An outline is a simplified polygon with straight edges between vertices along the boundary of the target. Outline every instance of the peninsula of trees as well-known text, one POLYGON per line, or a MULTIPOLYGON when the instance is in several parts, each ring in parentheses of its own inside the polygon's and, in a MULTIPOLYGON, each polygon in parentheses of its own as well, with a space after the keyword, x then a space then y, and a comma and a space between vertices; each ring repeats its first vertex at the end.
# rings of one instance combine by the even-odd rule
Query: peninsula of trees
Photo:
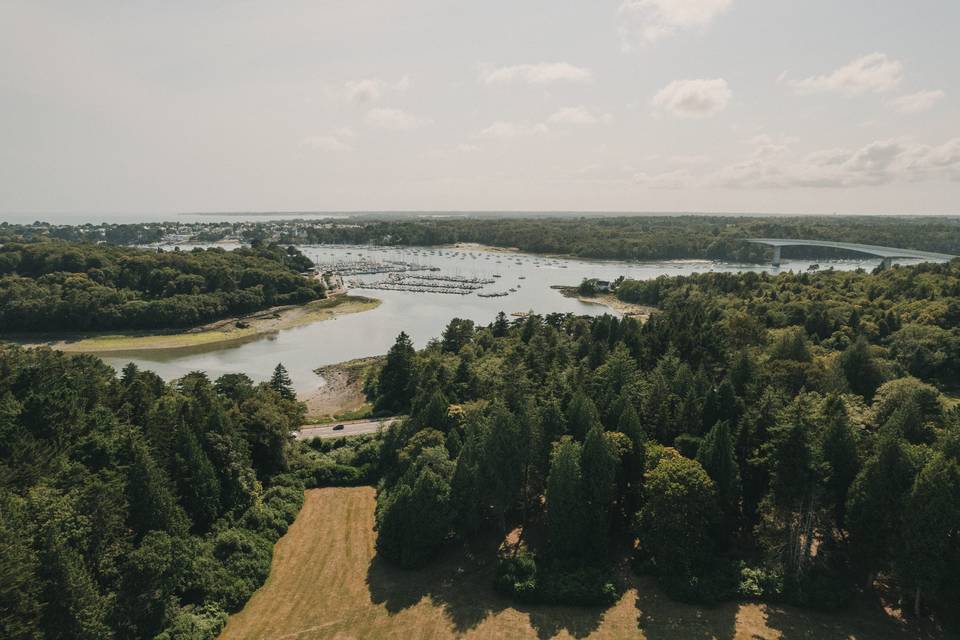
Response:
POLYGON ((5 243, 0 248, 0 328, 4 333, 45 331, 66 332, 130 329, 166 329, 188 327, 277 305, 304 303, 324 296, 322 283, 299 274, 313 264, 295 248, 263 245, 231 251, 216 248, 185 251, 163 251, 59 241, 5 243))

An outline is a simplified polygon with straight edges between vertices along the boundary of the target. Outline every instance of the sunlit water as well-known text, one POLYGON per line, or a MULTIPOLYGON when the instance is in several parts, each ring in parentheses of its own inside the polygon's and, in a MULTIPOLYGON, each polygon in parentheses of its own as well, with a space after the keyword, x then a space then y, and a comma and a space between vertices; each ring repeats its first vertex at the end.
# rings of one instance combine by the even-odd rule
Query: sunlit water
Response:
MULTIPOLYGON (((418 349, 439 335, 452 317, 466 318, 485 325, 491 322, 500 310, 508 314, 533 310, 538 313, 565 312, 587 315, 613 313, 609 308, 565 297, 551 285, 578 285, 585 277, 612 281, 621 275, 631 279, 650 279, 662 275, 681 275, 709 271, 777 271, 768 265, 703 262, 620 262, 561 259, 518 253, 501 253, 462 249, 378 249, 337 246, 305 246, 300 249, 317 263, 360 259, 404 261, 442 268, 441 274, 488 278, 500 273, 496 283, 484 287, 483 292, 517 289, 507 297, 489 298, 445 294, 356 289, 352 292, 383 300, 376 309, 256 337, 245 343, 169 350, 146 350, 102 354, 103 359, 117 369, 131 361, 170 380, 195 370, 206 371, 211 378, 230 372, 242 372, 257 380, 267 379, 279 361, 286 367, 298 392, 309 392, 324 383, 313 371, 323 365, 385 353, 401 330, 409 334, 418 349)), ((879 259, 820 261, 821 267, 842 270, 877 267, 879 259)), ((779 270, 806 271, 812 261, 786 261, 779 270)), ((386 276, 362 276, 362 282, 381 280, 386 276)))

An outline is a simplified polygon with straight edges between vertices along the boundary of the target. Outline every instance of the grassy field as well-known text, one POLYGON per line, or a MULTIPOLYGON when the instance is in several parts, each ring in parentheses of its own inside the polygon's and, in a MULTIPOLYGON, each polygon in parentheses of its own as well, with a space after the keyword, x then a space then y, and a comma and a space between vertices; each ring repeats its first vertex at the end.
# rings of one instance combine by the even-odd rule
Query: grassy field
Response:
POLYGON ((138 332, 82 334, 64 339, 53 339, 42 342, 66 352, 106 353, 120 351, 167 349, 179 349, 249 340, 257 336, 332 318, 337 316, 360 312, 375 308, 381 303, 378 299, 345 295, 316 301, 300 306, 287 307, 256 313, 242 319, 249 325, 244 328, 237 328, 235 319, 223 320, 195 329, 176 332, 138 332))
POLYGON ((615 638, 645 638, 649 640, 765 639, 802 640, 893 640, 913 637, 876 609, 832 615, 781 607, 733 603, 711 608, 682 605, 666 599, 649 579, 639 579, 616 605, 606 610, 562 607, 517 607, 491 590, 493 563, 481 564, 459 549, 453 549, 445 558, 422 571, 406 573, 375 560, 373 523, 374 489, 363 487, 311 490, 297 520, 275 548, 272 573, 264 587, 257 591, 244 609, 231 618, 220 640, 414 639, 615 638))

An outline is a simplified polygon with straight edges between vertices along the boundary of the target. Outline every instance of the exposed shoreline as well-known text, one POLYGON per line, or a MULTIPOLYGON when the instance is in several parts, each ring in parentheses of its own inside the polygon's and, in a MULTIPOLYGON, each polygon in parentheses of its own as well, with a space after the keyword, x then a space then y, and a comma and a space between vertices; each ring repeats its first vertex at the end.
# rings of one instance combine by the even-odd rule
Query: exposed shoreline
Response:
POLYGON ((316 374, 324 379, 324 384, 311 392, 301 395, 300 399, 307 404, 307 423, 316 423, 333 420, 345 414, 361 413, 368 408, 367 399, 363 391, 364 380, 369 369, 384 360, 385 356, 372 356, 323 366, 315 370, 316 374))
POLYGON ((586 296, 579 293, 578 287, 570 287, 557 287, 561 294, 569 298, 573 298, 584 303, 591 304, 595 304, 605 306, 625 316, 634 317, 645 320, 658 310, 654 307, 625 302, 618 299, 613 293, 599 293, 592 296, 586 296))
POLYGON ((242 341, 282 330, 376 308, 382 302, 378 299, 361 296, 342 295, 299 305, 276 307, 245 316, 228 318, 191 329, 173 332, 106 332, 80 333, 72 335, 16 336, 11 338, 26 346, 48 346, 69 353, 107 353, 135 350, 154 350, 177 349, 242 341))

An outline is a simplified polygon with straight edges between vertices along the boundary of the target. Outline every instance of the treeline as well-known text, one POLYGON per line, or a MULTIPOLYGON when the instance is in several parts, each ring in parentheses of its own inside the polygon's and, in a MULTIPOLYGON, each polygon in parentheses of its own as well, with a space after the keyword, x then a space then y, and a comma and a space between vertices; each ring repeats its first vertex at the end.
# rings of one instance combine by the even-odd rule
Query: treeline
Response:
POLYGON ((269 575, 273 545, 300 511, 305 487, 354 484, 364 480, 359 473, 376 474, 380 443, 372 437, 315 450, 295 442, 290 434, 303 423, 304 406, 297 402, 282 364, 268 383, 255 384, 244 374, 227 374, 212 382, 203 373, 192 373, 170 384, 131 364, 119 375, 92 355, 69 356, 47 349, 0 348, 0 637, 12 640, 89 639, 213 640, 223 628, 229 613, 238 610, 269 575))
POLYGON ((98 244, 47 241, 32 243, 8 243, 0 246, 0 331, 7 332, 108 330, 113 329, 161 329, 193 326, 232 315, 243 314, 276 305, 301 303, 323 297, 323 287, 318 281, 305 278, 298 273, 312 267, 312 263, 295 248, 272 245, 226 251, 218 248, 163 252, 98 244))
POLYGON ((947 612, 960 595, 960 410, 936 386, 955 385, 960 353, 907 342, 925 330, 957 337, 948 293, 955 297, 959 262, 949 266, 901 268, 891 273, 761 277, 751 274, 674 279, 653 299, 662 309, 644 324, 632 318, 533 315, 512 323, 502 314, 486 328, 458 319, 419 353, 402 333, 367 388, 380 412, 409 412, 410 418, 385 434, 376 517, 379 555, 406 568, 426 564, 446 545, 488 533, 508 536, 507 550, 499 559, 496 587, 521 601, 583 604, 612 603, 623 590, 612 567, 628 555, 636 572, 653 574, 671 597, 696 603, 745 598, 826 608, 839 608, 880 579, 906 610, 920 614, 932 607, 947 612), (758 295, 770 305, 765 311, 750 305, 758 295), (842 290, 850 295, 842 305, 833 296, 842 290))
MULTIPOLYGON (((773 237, 841 241, 908 248, 960 255, 960 220, 939 218, 845 217, 632 216, 628 217, 502 218, 466 218, 365 222, 346 225, 303 225, 297 238, 290 237, 283 240, 313 243, 355 244, 362 243, 408 246, 424 246, 471 242, 503 247, 515 247, 528 252, 572 255, 587 258, 628 260, 703 259, 762 262, 769 258, 769 248, 743 242, 744 238, 773 237)), ((811 247, 789 247, 783 249, 784 257, 826 258, 859 257, 864 255, 834 249, 811 247)))
MULTIPOLYGON (((728 337, 734 345, 745 346, 757 341, 767 329, 777 330, 799 325, 821 347, 834 351, 844 350, 855 335, 875 345, 874 351, 893 362, 901 372, 948 387, 956 387, 960 378, 960 260, 942 264, 926 263, 907 268, 896 267, 869 274, 863 271, 828 271, 813 275, 806 273, 788 273, 777 276, 754 273, 704 273, 683 277, 662 276, 648 281, 622 281, 615 292, 622 301, 661 307, 683 306, 697 300, 707 300, 722 311, 728 337)), ((863 395, 869 396, 864 387, 853 387, 863 395)))

